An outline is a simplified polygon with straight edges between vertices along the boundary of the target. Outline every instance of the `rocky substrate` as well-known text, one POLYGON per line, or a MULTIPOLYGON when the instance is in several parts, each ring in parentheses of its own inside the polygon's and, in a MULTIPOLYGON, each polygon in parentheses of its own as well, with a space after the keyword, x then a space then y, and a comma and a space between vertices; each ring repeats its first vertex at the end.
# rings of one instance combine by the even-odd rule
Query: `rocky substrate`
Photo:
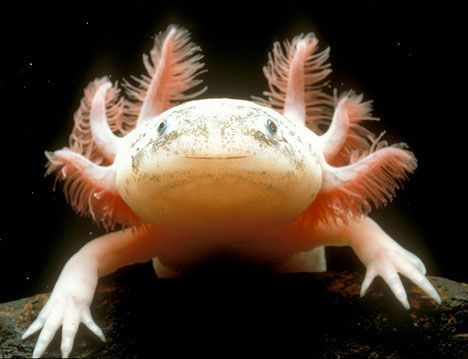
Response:
MULTIPOLYGON (((468 336, 467 323, 468 285, 437 277, 429 277, 444 301, 439 305, 430 300, 417 288, 408 281, 404 282, 409 294, 411 310, 407 311, 398 303, 384 283, 378 278, 364 298, 360 298, 359 290, 363 277, 362 273, 338 272, 275 275, 270 273, 246 270, 235 271, 211 270, 209 274, 200 272, 178 279, 155 279, 148 267, 141 267, 133 272, 115 275, 99 285, 92 307, 94 318, 104 331, 108 341, 104 344, 81 324, 71 356, 97 358, 126 358, 184 356, 243 356, 289 357, 298 356, 329 358, 356 357, 373 358, 468 358, 468 336)), ((24 341, 20 338, 22 333, 33 320, 48 298, 48 293, 0 304, 0 357, 31 357, 36 336, 24 341)), ((49 347, 46 357, 60 357, 60 343, 57 336, 49 347)))

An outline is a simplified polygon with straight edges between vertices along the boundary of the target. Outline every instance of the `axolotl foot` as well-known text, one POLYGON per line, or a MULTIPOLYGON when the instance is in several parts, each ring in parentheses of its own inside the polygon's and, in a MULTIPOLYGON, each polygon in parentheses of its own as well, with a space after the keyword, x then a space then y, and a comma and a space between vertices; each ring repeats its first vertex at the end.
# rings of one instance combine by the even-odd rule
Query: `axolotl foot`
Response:
POLYGON ((384 247, 374 255, 366 265, 366 274, 361 287, 360 295, 364 296, 370 285, 376 276, 381 276, 388 285, 397 298, 403 305, 406 309, 410 308, 406 292, 404 288, 398 273, 402 274, 409 279, 425 292, 430 297, 440 304, 441 300, 437 292, 429 281, 425 276, 426 271, 422 262, 417 256, 398 245, 395 241, 384 247))
POLYGON ((98 277, 97 271, 85 259, 75 255, 66 264, 56 284, 48 301, 41 311, 36 319, 23 334, 22 339, 26 338, 38 331, 41 330, 32 357, 37 358, 41 357, 55 335, 58 329, 62 326, 62 336, 61 347, 62 357, 67 358, 72 350, 74 340, 80 323, 84 323, 89 329, 103 341, 106 341, 102 331, 94 321, 90 312, 90 306, 94 293, 98 277))
POLYGON ((361 287, 360 295, 364 296, 370 285, 376 276, 381 276, 388 285, 396 297, 403 305, 406 309, 410 308, 406 292, 399 276, 399 273, 403 275, 409 279, 431 298, 440 304, 441 300, 439 295, 430 282, 425 276, 426 269, 423 263, 418 257, 401 246, 389 236, 374 222, 370 218, 366 218, 351 227, 351 246, 366 267, 366 274, 361 287))

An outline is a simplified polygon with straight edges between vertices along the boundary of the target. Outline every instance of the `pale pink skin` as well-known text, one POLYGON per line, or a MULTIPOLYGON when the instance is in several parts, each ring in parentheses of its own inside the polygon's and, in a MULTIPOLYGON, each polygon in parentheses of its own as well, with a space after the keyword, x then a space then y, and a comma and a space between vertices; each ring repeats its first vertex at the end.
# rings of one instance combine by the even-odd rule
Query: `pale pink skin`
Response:
POLYGON ((124 266, 152 260, 159 276, 179 275, 215 252, 220 239, 233 255, 245 260, 269 264, 280 272, 313 271, 326 270, 323 246, 351 246, 367 270, 361 290, 362 297, 376 276, 382 277, 405 308, 411 307, 398 273, 407 277, 439 304, 440 297, 425 276, 426 270, 420 259, 400 246, 366 215, 374 207, 383 205, 391 200, 400 181, 417 166, 414 156, 401 145, 389 146, 359 124, 371 118, 369 102, 350 92, 334 98, 322 92, 329 71, 327 50, 317 53, 317 40, 313 34, 297 36, 283 47, 276 42, 268 64, 264 69, 270 88, 266 99, 257 99, 264 107, 245 101, 222 99, 195 101, 169 110, 175 103, 191 99, 202 92, 187 94, 188 90, 201 83, 196 77, 203 71, 197 47, 191 43, 186 30, 172 26, 157 37, 150 57, 143 57, 148 75, 138 80, 140 88, 126 83, 131 102, 119 98, 119 89, 106 79, 96 80, 87 87, 82 104, 77 112, 69 147, 49 154, 49 173, 56 171, 59 179, 65 181, 65 195, 75 209, 90 216, 108 229, 120 224, 131 227, 104 235, 88 243, 67 262, 46 305, 24 334, 23 338, 41 330, 33 355, 40 358, 58 329, 62 325, 62 357, 69 357, 80 321, 104 341, 104 335, 91 317, 90 306, 98 279, 124 266), (195 186, 196 191, 186 191, 183 187, 161 191, 173 182, 159 179, 180 166, 188 178, 182 186, 195 186), (136 161, 139 149, 170 137, 174 140, 152 153, 144 152, 146 160, 136 161), (207 115, 194 124, 183 117, 205 108, 207 115), (196 177, 199 170, 208 170, 210 176, 221 176, 222 181, 205 184, 207 177, 196 177), (225 106, 229 124, 215 112, 225 106), (252 114, 239 116, 232 110, 235 106, 252 114), (323 122, 330 125, 324 134, 316 127, 323 122), (273 121, 276 126, 255 117, 259 110, 263 118, 273 121), (169 119, 169 130, 165 133, 164 119, 169 119), (262 199, 250 201, 250 192, 262 199), (278 153, 280 147, 295 151, 278 153), (211 219, 212 226, 205 223, 200 218, 211 219), (209 207, 218 208, 211 214, 209 207))

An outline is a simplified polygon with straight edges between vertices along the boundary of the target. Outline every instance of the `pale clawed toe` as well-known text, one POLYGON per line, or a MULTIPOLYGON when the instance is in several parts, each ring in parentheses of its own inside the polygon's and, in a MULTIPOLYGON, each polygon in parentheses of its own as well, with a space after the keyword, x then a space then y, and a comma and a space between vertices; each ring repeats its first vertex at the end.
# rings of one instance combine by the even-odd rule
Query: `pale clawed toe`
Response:
POLYGON ((365 264, 367 269, 365 277, 361 287, 361 296, 364 296, 373 280, 376 276, 380 276, 388 285, 396 297, 406 309, 410 308, 406 292, 399 275, 400 274, 408 278, 422 290, 426 294, 435 301, 440 304, 441 300, 439 295, 427 278, 425 277, 426 269, 421 260, 415 255, 400 246, 394 242, 389 242, 386 246, 373 254, 365 264))

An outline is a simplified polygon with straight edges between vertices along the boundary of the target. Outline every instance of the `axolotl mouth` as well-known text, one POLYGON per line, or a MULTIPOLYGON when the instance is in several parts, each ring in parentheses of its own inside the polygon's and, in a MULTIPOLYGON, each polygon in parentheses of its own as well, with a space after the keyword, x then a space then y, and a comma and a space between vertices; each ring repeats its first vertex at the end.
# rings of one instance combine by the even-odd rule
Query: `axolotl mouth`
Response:
POLYGON ((185 158, 192 159, 202 159, 207 160, 205 159, 212 160, 218 160, 223 159, 221 160, 232 159, 239 159, 243 158, 250 157, 249 155, 239 155, 235 156, 184 156, 185 158))

